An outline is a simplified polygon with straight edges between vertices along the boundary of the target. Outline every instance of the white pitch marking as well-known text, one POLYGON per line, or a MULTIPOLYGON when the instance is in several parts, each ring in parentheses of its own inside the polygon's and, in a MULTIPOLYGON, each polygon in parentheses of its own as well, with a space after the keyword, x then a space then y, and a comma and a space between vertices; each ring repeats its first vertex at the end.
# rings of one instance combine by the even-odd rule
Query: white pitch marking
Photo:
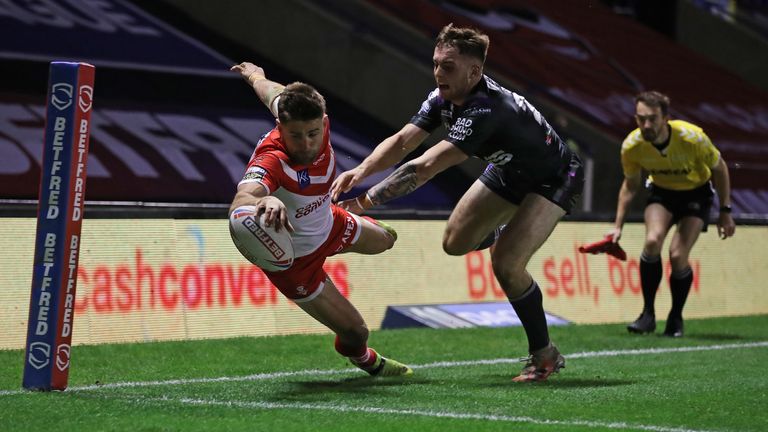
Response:
POLYGON ((622 430, 637 430, 655 432, 710 432, 706 430, 636 424, 621 422, 605 422, 581 420, 558 420, 540 419, 524 416, 516 416, 425 410, 384 408, 378 407, 352 406, 339 404, 280 403, 260 401, 225 401, 182 398, 178 399, 163 397, 165 398, 142 398, 137 401, 172 402, 191 405, 220 406, 238 408, 261 409, 298 409, 328 411, 350 413, 387 414, 468 420, 477 420, 573 427, 577 426, 593 428, 597 427, 622 430))
MULTIPOLYGON (((254 381, 269 380, 286 377, 301 376, 325 376, 345 374, 359 372, 357 368, 334 370, 319 370, 315 369, 284 372, 263 373, 244 376, 228 377, 179 379, 154 381, 122 382, 70 387, 65 392, 74 392, 126 388, 192 384, 205 383, 254 381)), ((672 348, 658 348, 602 351, 596 351, 566 354, 567 359, 602 357, 609 357, 625 355, 635 356, 640 355, 722 350, 731 349, 742 349, 768 347, 768 340, 754 343, 682 347, 672 348)), ((518 363, 521 359, 513 358, 500 358, 496 359, 461 361, 446 361, 436 362, 419 365, 411 365, 413 369, 422 369, 518 363)), ((25 390, 0 390, 0 396, 19 395, 32 393, 25 390)))

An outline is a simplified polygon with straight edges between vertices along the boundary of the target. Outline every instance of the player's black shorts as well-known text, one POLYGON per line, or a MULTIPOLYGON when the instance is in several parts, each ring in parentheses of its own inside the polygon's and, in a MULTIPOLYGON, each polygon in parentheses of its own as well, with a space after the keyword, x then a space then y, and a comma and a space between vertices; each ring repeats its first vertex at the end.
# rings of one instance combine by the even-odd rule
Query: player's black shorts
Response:
POLYGON ((532 181, 530 177, 522 173, 510 172, 491 164, 486 169, 479 179, 490 189, 505 199, 516 205, 520 205, 527 193, 534 193, 542 196, 562 208, 569 213, 583 189, 584 183, 584 171, 582 161, 574 152, 571 157, 569 164, 559 173, 551 178, 540 181, 532 181))
POLYGON ((707 226, 709 223, 711 209, 714 197, 714 191, 710 181, 695 189, 682 191, 666 189, 660 187, 652 184, 649 185, 650 195, 645 206, 655 203, 660 204, 673 214, 672 225, 677 224, 683 217, 692 216, 697 217, 704 221, 703 231, 707 231, 707 226))

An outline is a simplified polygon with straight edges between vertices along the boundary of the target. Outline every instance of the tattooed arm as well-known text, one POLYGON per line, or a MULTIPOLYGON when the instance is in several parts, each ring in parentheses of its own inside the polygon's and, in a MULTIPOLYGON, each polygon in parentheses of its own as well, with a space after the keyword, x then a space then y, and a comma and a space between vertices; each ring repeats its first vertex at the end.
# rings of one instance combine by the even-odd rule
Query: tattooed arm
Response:
POLYGON ((397 169, 384 180, 371 188, 366 194, 372 205, 378 205, 396 198, 406 195, 410 193, 430 179, 419 179, 417 175, 417 169, 415 164, 411 161, 404 164, 397 169))
POLYGON ((385 179, 371 188, 364 194, 356 198, 340 202, 341 206, 355 213, 361 213, 369 208, 409 194, 440 172, 467 159, 467 155, 457 147, 449 142, 442 140, 419 157, 402 165, 385 179))
POLYGON ((334 181, 331 188, 332 201, 336 202, 342 193, 348 192, 371 175, 393 166, 400 162, 429 136, 428 132, 409 122, 400 131, 385 139, 356 167, 340 174, 334 181))

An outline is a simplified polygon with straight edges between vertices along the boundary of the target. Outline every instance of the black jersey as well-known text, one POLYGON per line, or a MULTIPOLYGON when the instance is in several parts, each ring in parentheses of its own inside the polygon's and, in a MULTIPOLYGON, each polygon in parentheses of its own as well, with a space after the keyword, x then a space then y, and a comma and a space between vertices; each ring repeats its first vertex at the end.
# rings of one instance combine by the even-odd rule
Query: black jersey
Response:
POLYGON ((472 91, 462 106, 458 107, 440 97, 438 88, 431 92, 423 103, 418 113, 411 118, 410 122, 431 134, 442 122, 448 131, 447 140, 469 155, 484 159, 506 172, 538 181, 554 177, 568 169, 572 153, 545 119, 524 97, 506 89, 484 74, 482 79, 472 91))

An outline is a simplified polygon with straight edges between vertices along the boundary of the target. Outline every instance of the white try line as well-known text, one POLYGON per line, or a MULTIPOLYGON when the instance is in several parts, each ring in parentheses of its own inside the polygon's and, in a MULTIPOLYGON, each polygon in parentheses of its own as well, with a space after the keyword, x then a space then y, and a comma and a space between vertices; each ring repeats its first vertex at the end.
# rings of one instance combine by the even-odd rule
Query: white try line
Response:
POLYGON ((707 430, 626 423, 622 422, 606 422, 582 420, 560 420, 542 419, 525 416, 516 416, 428 410, 387 408, 364 406, 352 406, 341 404, 280 403, 261 401, 228 401, 182 398, 177 399, 164 397, 162 398, 144 398, 134 399, 130 401, 139 402, 178 403, 186 405, 215 406, 250 409, 281 410, 312 410, 348 413, 382 414, 468 420, 474 420, 532 424, 555 426, 601 428, 624 430, 637 430, 655 432, 716 432, 707 430))
MULTIPOLYGON (((66 392, 77 392, 112 389, 182 385, 204 383, 257 381, 278 379, 287 377, 308 376, 313 377, 339 375, 360 372, 357 368, 325 370, 313 369, 295 371, 264 373, 232 377, 228 376, 211 378, 199 378, 128 382, 121 382, 69 387, 66 392)), ((625 356, 708 351, 735 349, 746 349, 768 347, 768 341, 749 343, 682 347, 672 348, 659 348, 595 351, 565 354, 567 360, 572 359, 602 357, 625 356)), ((411 366, 415 371, 423 369, 519 363, 520 358, 500 358, 496 359, 461 361, 443 361, 411 366)), ((32 392, 24 390, 0 390, 0 396, 7 396, 27 394, 32 392)))

